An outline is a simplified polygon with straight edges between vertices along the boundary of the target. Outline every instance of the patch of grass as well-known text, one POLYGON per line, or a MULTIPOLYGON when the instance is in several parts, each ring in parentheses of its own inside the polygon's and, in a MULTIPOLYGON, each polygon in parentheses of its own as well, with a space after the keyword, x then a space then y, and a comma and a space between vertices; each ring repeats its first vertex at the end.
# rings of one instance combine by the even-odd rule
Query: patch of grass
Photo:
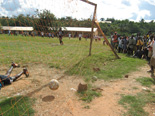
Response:
POLYGON ((90 109, 90 106, 86 105, 88 106, 83 107, 86 109, 90 109))
POLYGON ((86 81, 90 81, 92 76, 96 76, 100 79, 109 80, 121 78, 123 78, 123 74, 124 75, 132 71, 134 71, 138 70, 138 68, 146 63, 146 61, 144 60, 139 59, 135 58, 125 57, 127 56, 123 54, 119 54, 119 57, 120 55, 121 59, 115 59, 113 55, 111 55, 109 51, 104 51, 104 53, 97 54, 90 57, 86 58, 79 62, 75 65, 71 68, 73 69, 68 69, 67 75, 68 74, 77 74, 83 76, 85 76, 86 80, 85 78, 86 81), (100 71, 96 72, 92 69, 96 67, 100 69, 100 71))
POLYGON ((101 93, 96 91, 93 91, 92 89, 92 85, 90 84, 88 84, 88 90, 87 91, 79 92, 78 93, 80 97, 80 100, 84 101, 89 103, 90 102, 96 97, 100 97, 101 95, 101 93))
POLYGON ((127 108, 127 112, 123 114, 126 116, 146 116, 150 115, 148 113, 144 111, 143 107, 148 103, 155 103, 155 99, 153 98, 155 98, 155 94, 153 93, 140 93, 135 96, 129 95, 123 95, 120 101, 119 100, 119 104, 123 105, 126 110, 127 108))
POLYGON ((142 86, 150 87, 150 86, 155 84, 154 80, 151 78, 147 77, 144 77, 136 79, 136 81, 141 83, 142 86))
POLYGON ((80 96, 80 100, 84 101, 89 103, 90 102, 96 97, 102 96, 101 95, 101 93, 95 91, 89 90, 83 92, 79 92, 80 96))
POLYGON ((132 89, 136 90, 140 88, 137 87, 133 87, 132 89))
POLYGON ((27 115, 32 116, 34 114, 34 110, 32 109, 32 105, 34 101, 31 99, 27 97, 21 96, 16 96, 18 97, 14 97, 8 98, 0 102, 0 116, 18 116, 20 115, 25 116, 29 116, 27 115))

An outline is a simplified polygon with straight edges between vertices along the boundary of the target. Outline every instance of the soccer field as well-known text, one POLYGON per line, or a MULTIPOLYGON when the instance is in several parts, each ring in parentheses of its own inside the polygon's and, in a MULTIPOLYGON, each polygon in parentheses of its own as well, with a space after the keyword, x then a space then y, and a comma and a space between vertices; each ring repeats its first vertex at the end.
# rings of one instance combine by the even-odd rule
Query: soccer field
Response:
POLYGON ((120 59, 115 59, 115 57, 108 46, 103 46, 102 41, 93 41, 92 56, 88 56, 89 52, 89 47, 90 41, 88 38, 87 42, 83 37, 82 41, 79 41, 78 38, 73 38, 69 40, 69 38, 63 38, 64 45, 60 45, 59 42, 58 38, 36 37, 32 37, 16 36, 0 35, 0 64, 3 65, 8 65, 13 61, 17 63, 24 64, 31 63, 29 64, 38 63, 43 64, 47 64, 52 68, 57 68, 63 70, 68 74, 74 75, 73 74, 84 76, 85 76, 89 79, 90 76, 96 75, 100 78, 106 79, 115 78, 121 78, 123 74, 127 74, 126 73, 131 71, 137 69, 137 67, 142 65, 147 62, 143 60, 136 59, 127 57, 122 54, 118 55, 122 58, 120 59), (98 68, 101 70, 99 71, 94 71, 94 68, 98 68))

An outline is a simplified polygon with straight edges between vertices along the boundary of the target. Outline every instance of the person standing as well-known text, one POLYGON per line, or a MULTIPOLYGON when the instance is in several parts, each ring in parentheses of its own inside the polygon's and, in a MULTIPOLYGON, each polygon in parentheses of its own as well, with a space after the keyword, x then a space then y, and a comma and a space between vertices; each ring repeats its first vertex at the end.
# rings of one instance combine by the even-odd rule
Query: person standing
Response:
POLYGON ((137 50, 140 50, 141 51, 143 44, 142 40, 141 39, 143 38, 139 37, 138 38, 136 46, 137 44, 137 50))
POLYGON ((61 45, 63 45, 62 37, 63 33, 62 34, 62 29, 60 27, 58 35, 59 35, 60 46, 61 45))
POLYGON ((131 38, 129 38, 128 42, 129 40, 128 47, 128 55, 133 55, 133 51, 134 43, 135 40, 134 40, 132 35, 131 38))
POLYGON ((50 32, 48 34, 49 38, 52 36, 50 32))
POLYGON ((155 66, 155 42, 153 42, 152 45, 152 51, 153 49, 152 56, 150 62, 150 66, 151 70, 147 72, 151 72, 151 76, 154 77, 155 80, 154 72, 155 66))
POLYGON ((153 52, 152 48, 153 50, 153 46, 154 40, 152 35, 150 38, 150 40, 148 44, 148 48, 147 46, 148 50, 148 60, 150 64, 150 60, 152 56, 153 52))
POLYGON ((9 29, 8 34, 10 37, 11 32, 9 29))
POLYGON ((124 36, 122 41, 123 49, 123 53, 126 53, 127 51, 127 41, 126 36, 124 36))
POLYGON ((71 37, 71 33, 69 33, 69 40, 71 37))
POLYGON ((123 37, 122 39, 119 35, 118 40, 119 44, 118 45, 118 53, 119 53, 123 51, 123 47, 122 43, 123 37))
POLYGON ((79 41, 81 41, 82 35, 83 34, 79 34, 79 41))
POLYGON ((113 37, 113 45, 116 50, 118 46, 118 37, 116 31, 113 37))
POLYGON ((44 37, 44 32, 41 32, 41 36, 44 37))

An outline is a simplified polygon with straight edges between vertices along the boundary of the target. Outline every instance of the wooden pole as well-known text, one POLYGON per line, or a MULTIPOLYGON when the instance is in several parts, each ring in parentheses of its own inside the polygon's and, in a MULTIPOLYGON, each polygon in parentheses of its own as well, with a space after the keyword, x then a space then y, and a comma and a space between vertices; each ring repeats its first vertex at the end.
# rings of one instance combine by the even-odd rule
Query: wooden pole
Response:
POLYGON ((94 25, 96 14, 97 5, 95 5, 95 10, 94 11, 92 24, 91 36, 90 45, 89 52, 89 56, 91 56, 92 45, 93 41, 93 37, 94 29, 94 25))
POLYGON ((92 27, 91 34, 90 45, 89 52, 89 56, 91 56, 91 52, 92 48, 93 37, 94 25, 95 20, 96 16, 96 14, 97 4, 94 3, 87 0, 80 0, 82 1, 94 6, 95 6, 93 17, 92 22, 92 27))
POLYGON ((91 38, 90 43, 89 56, 91 56, 91 52, 93 39, 93 34, 94 24, 95 22, 95 26, 96 25, 98 29, 101 33, 104 38, 105 42, 106 40, 107 45, 109 45, 109 46, 113 52, 116 57, 116 58, 120 59, 120 58, 114 50, 113 48, 107 39, 105 35, 97 22, 95 21, 96 15, 97 4, 94 3, 87 0, 80 0, 82 1, 94 6, 95 6, 93 18, 92 25, 91 38))
POLYGON ((104 39, 109 47, 110 47, 116 57, 116 58, 120 59, 120 58, 115 51, 107 39, 105 35, 97 22, 94 22, 100 32, 104 38, 104 39))
POLYGON ((87 3, 91 5, 95 5, 94 6, 98 4, 96 4, 87 0, 80 0, 87 3))

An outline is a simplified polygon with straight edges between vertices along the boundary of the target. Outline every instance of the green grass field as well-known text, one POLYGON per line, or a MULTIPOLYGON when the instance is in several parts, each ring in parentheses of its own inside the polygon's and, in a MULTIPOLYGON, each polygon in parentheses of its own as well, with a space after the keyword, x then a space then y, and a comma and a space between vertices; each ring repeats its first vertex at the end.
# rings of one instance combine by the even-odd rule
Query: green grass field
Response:
POLYGON ((140 92, 142 93, 138 93, 137 95, 126 95, 122 96, 122 97, 119 102, 119 104, 123 105, 124 107, 127 111, 128 112, 124 113, 124 116, 149 116, 149 115, 144 109, 144 108, 146 105, 147 104, 154 104, 155 102, 155 98, 154 100, 155 94, 155 93, 140 92))
POLYGON ((96 76, 101 79, 109 80, 110 79, 120 78, 125 74, 131 71, 137 70, 138 68, 146 63, 146 62, 147 61, 138 59, 127 57, 123 53, 118 55, 122 58, 120 59, 115 59, 115 57, 108 46, 104 46, 102 45, 102 41, 98 42, 93 42, 92 56, 88 56, 89 50, 89 46, 90 42, 88 38, 88 40, 82 39, 82 41, 80 41, 76 38, 72 38, 70 41, 68 38, 63 38, 64 44, 63 46, 59 45, 59 41, 58 38, 50 38, 44 37, 46 38, 38 37, 28 37, 16 36, 0 35, 0 64, 5 65, 10 65, 10 62, 14 61, 14 62, 22 64, 29 63, 38 63, 47 64, 52 68, 58 68, 66 71, 66 74, 73 75, 79 75, 85 77, 85 80, 89 81, 91 77, 95 75, 96 76), (99 68, 100 70, 99 72, 95 72, 92 68, 99 68))
MULTIPOLYGON (((108 80, 121 78, 126 74, 132 71, 138 70, 139 67, 147 63, 145 62, 147 61, 134 58, 127 57, 125 54, 120 54, 118 55, 122 58, 120 59, 116 59, 115 57, 108 46, 104 46, 102 45, 102 41, 98 42, 93 42, 92 56, 88 56, 90 40, 88 39, 89 40, 82 39, 82 41, 79 41, 78 38, 72 38, 70 41, 69 38, 63 38, 64 44, 62 47, 59 43, 59 42, 58 38, 54 38, 30 37, 16 36, 0 35, 0 64, 8 66, 13 61, 20 64, 25 64, 29 63, 29 65, 37 63, 43 64, 47 64, 50 68, 57 68, 61 70, 64 70, 67 75, 78 75, 83 77, 86 82, 87 82, 91 81, 92 76, 96 76, 100 79, 108 80), (98 68, 101 70, 97 72, 92 69, 94 68, 98 68)), ((100 93, 92 91, 90 87, 89 90, 84 93, 79 94, 79 95, 83 101, 90 102, 95 97, 97 97, 101 95, 100 93), (87 95, 88 96, 83 96, 83 95, 87 95)), ((0 107, 2 103, 8 104, 12 102, 6 100, 2 102, 0 103, 0 107)), ((5 107, 4 107, 3 111, 5 111, 11 106, 7 106, 5 107)), ((18 112, 15 112, 15 115, 18 115, 18 112)), ((30 106, 28 106, 30 110, 32 110, 30 106)), ((14 112, 14 109, 9 112, 14 112)), ((28 100, 27 103, 31 103, 28 100)))
POLYGON ((34 102, 35 101, 27 97, 19 96, 17 97, 8 98, 2 101, 0 101, 0 116, 32 116, 34 114, 34 110, 32 109, 32 105, 34 102))

